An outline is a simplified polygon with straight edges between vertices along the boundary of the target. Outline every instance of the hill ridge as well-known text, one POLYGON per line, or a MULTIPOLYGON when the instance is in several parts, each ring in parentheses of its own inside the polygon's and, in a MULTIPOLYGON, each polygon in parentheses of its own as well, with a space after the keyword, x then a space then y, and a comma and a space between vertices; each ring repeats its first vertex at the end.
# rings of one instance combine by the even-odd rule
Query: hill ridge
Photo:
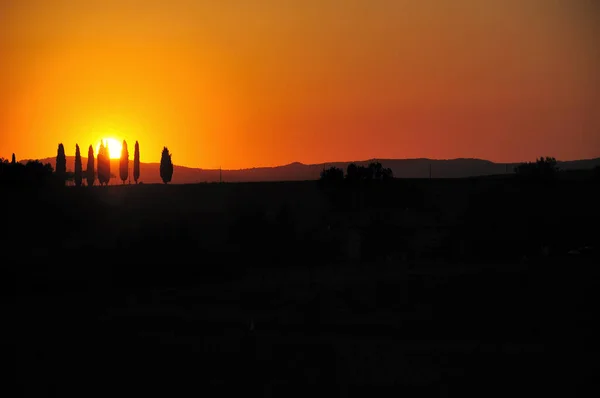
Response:
MULTIPOLYGON (((395 176, 402 178, 462 178, 512 173, 515 167, 523 162, 509 163, 496 163, 485 159, 475 158, 434 159, 428 158, 412 158, 400 159, 372 158, 367 160, 338 161, 310 164, 294 162, 285 165, 273 166, 263 166, 241 169, 206 169, 175 165, 172 183, 179 184, 205 182, 217 182, 221 179, 226 182, 288 181, 313 180, 318 179, 322 170, 329 167, 339 167, 344 169, 351 163, 366 165, 374 161, 380 161, 384 167, 391 168, 395 176)), ((142 162, 140 166, 141 181, 145 183, 160 183, 159 163, 150 162, 146 163, 142 162)), ((565 170, 584 169, 591 169, 600 165, 600 158, 558 161, 559 167, 565 170)), ((111 159, 111 169, 114 175, 118 169, 119 159, 111 159)), ((55 157, 39 159, 42 163, 49 163, 55 168, 55 157)), ((67 156, 67 168, 72 170, 75 156, 67 156)), ((87 157, 82 157, 82 165, 86 167, 87 157)), ((133 166, 133 162, 130 158, 130 171, 133 166)), ((117 177, 113 183, 121 183, 117 177)), ((19 160, 23 163, 33 159, 19 160)))

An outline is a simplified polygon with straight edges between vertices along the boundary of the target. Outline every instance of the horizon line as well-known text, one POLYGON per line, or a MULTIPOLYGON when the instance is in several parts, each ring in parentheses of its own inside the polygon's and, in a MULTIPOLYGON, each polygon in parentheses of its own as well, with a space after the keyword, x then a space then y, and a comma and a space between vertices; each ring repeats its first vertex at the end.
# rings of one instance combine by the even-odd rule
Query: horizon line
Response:
MULTIPOLYGON (((180 165, 173 163, 174 166, 188 169, 207 170, 238 171, 261 169, 271 169, 295 165, 310 166, 321 166, 338 164, 343 163, 361 163, 373 161, 408 161, 423 160, 436 162, 441 161, 471 160, 488 162, 501 165, 516 165, 531 162, 531 160, 512 162, 497 162, 482 158, 471 157, 441 158, 435 158, 420 157, 416 158, 373 158, 358 160, 331 161, 316 163, 305 163, 298 161, 294 161, 289 163, 272 166, 258 166, 239 168, 208 168, 180 165)), ((578 161, 591 161, 600 159, 600 155, 596 157, 564 160, 557 159, 558 163, 578 161)), ((19 159, 18 162, 38 161, 42 161, 51 159, 55 159, 55 156, 42 158, 31 158, 19 159)), ((159 166, 160 162, 145 162, 141 161, 140 163, 150 165, 155 164, 159 166)), ((111 158, 110 161, 119 161, 119 158, 111 158)), ((75 158, 75 155, 66 155, 67 158, 71 157, 75 158)), ((81 156, 82 160, 88 158, 85 156, 81 156)))

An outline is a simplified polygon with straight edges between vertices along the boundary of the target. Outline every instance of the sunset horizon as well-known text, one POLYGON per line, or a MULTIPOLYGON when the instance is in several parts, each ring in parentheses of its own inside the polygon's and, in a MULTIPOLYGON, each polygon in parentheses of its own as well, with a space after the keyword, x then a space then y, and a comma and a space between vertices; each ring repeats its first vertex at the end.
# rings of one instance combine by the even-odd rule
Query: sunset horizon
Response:
MULTIPOLYGON (((340 163, 345 163, 394 160, 395 161, 428 160, 435 162, 440 161, 475 160, 486 161, 498 164, 519 164, 529 162, 538 158, 534 156, 533 158, 510 161, 497 161, 490 159, 464 156, 447 158, 434 158, 423 156, 402 158, 404 157, 387 157, 375 156, 374 157, 347 159, 332 159, 324 161, 309 163, 296 160, 290 162, 278 164, 233 168, 228 168, 221 166, 213 167, 191 166, 184 165, 173 161, 174 166, 194 169, 215 170, 219 169, 233 171, 244 170, 258 168, 271 168, 282 167, 297 164, 308 166, 315 165, 324 165, 340 163)), ((103 139, 92 145, 95 157, 98 152, 101 142, 112 141, 111 148, 109 152, 111 162, 118 163, 120 159, 122 144, 118 142, 118 149, 114 150, 117 146, 117 141, 114 139, 103 139)), ((24 158, 15 154, 17 162, 56 160, 56 154, 49 156, 30 158, 24 158)), ((560 162, 570 162, 594 160, 600 159, 600 155, 582 158, 565 159, 555 158, 560 162)), ((65 155, 67 159, 71 159, 75 158, 75 146, 71 152, 65 146, 65 155)), ((147 160, 141 160, 141 164, 160 164, 160 157, 157 161, 147 160)), ((3 159, 10 160, 12 153, 7 156, 0 156, 3 159)), ((85 161, 87 157, 83 151, 81 158, 85 161)), ((130 148, 134 143, 126 143, 130 148)), ((82 150, 87 148, 80 145, 82 150)), ((70 163, 67 167, 73 167, 70 163)))
POLYGON ((345 1, 333 0, 280 4, 266 0, 213 3, 201 1, 142 2, 134 0, 83 1, 74 3, 27 0, 0 3, 0 53, 5 61, 0 67, 0 157, 43 158, 53 155, 59 142, 70 156, 76 145, 97 150, 100 139, 140 143, 143 162, 159 162, 163 146, 169 147, 175 164, 187 167, 237 169, 283 165, 297 162, 312 164, 353 159, 394 158, 476 158, 499 162, 526 162, 542 155, 564 160, 596 158, 600 155, 600 51, 595 41, 600 35, 599 3, 585 0, 547 2, 542 0, 476 1, 345 1))
POLYGON ((325 396, 481 396, 487 390, 499 395, 548 396, 559 392, 594 391, 595 369, 589 366, 600 330, 595 323, 600 275, 600 0, 0 0, 0 206, 2 213, 2 261, 10 284, 9 339, 15 371, 9 381, 19 396, 75 398, 87 395, 171 396, 198 395, 307 397, 317 392, 325 396))
MULTIPOLYGON (((495 161, 490 159, 484 158, 461 156, 463 157, 435 158, 421 156, 417 157, 375 157, 356 158, 350 159, 332 159, 325 161, 312 162, 310 163, 297 160, 285 163, 269 165, 263 165, 235 168, 226 168, 222 166, 213 167, 191 166, 180 164, 174 160, 173 164, 178 167, 182 167, 194 169, 217 170, 221 169, 234 171, 258 168, 270 168, 281 167, 295 164, 299 164, 308 166, 313 165, 324 165, 340 163, 344 163, 395 160, 403 161, 418 160, 443 161, 468 160, 473 160, 488 161, 497 164, 519 164, 529 162, 537 159, 538 157, 512 161, 495 161)), ((24 158, 16 156, 17 162, 38 161, 55 160, 56 155, 32 158, 24 158)), ((600 159, 600 154, 592 157, 565 159, 557 158, 556 160, 560 162, 568 162, 592 160, 600 159)), ((75 150, 71 151, 65 150, 66 159, 70 159, 75 157, 75 150)), ((142 160, 141 164, 160 164, 160 155, 159 159, 154 161, 148 160, 142 160)), ((120 156, 114 155, 111 150, 110 155, 111 162, 119 162, 120 156)), ((94 150, 94 155, 98 153, 99 142, 93 146, 94 150)), ((12 153, 7 156, 0 156, 3 159, 10 160, 12 153)), ((87 160, 87 156, 82 153, 81 159, 87 160)))

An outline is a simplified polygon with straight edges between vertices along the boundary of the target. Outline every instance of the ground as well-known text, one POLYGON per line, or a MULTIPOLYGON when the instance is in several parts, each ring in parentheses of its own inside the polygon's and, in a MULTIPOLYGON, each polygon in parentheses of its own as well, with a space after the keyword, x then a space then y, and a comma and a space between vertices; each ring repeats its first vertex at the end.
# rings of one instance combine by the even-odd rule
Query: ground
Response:
POLYGON ((14 279, 14 343, 17 366, 16 386, 28 396, 76 396, 126 392, 137 395, 147 392, 240 392, 270 396, 304 396, 310 391, 342 396, 407 392, 411 396, 439 396, 529 394, 557 392, 579 395, 594 375, 593 368, 585 365, 597 346, 594 302, 598 302, 597 254, 567 255, 571 248, 597 245, 597 188, 590 182, 563 182, 555 186, 526 187, 497 180, 405 180, 386 187, 346 190, 337 196, 313 183, 206 184, 173 186, 156 185, 86 188, 4 197, 6 212, 4 247, 7 275, 14 279), (356 239, 361 250, 348 250, 348 239, 356 239))

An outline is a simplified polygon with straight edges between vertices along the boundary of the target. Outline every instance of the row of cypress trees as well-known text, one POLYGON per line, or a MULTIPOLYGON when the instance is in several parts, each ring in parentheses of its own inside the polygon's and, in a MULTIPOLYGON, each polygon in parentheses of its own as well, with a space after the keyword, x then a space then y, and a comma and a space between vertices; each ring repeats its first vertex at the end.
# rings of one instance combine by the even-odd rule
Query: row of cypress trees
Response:
MULTIPOLYGON (((100 185, 108 185, 111 177, 110 162, 110 155, 108 146, 101 142, 96 160, 97 166, 94 168, 94 151, 91 144, 88 150, 87 169, 83 171, 79 145, 76 144, 75 162, 73 178, 76 186, 81 186, 85 175, 88 186, 93 186, 97 176, 100 185)), ((123 141, 119 167, 119 176, 123 183, 129 178, 129 154, 126 141, 123 141)), ((66 158, 64 147, 62 143, 60 143, 57 150, 56 167, 55 171, 58 177, 65 181, 67 177, 66 158)), ((140 157, 139 144, 136 140, 134 154, 133 177, 136 184, 138 183, 140 176, 140 157)))

